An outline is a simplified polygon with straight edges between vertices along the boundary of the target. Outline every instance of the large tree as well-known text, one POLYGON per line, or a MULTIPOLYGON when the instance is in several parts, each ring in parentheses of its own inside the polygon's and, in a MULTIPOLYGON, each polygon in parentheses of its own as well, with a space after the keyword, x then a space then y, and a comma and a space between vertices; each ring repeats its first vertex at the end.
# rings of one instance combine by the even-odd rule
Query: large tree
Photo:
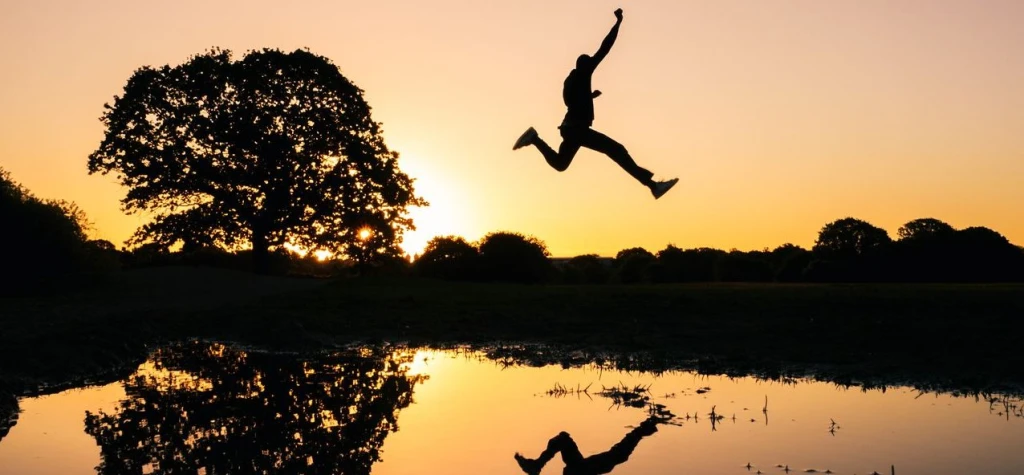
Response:
POLYGON ((129 192, 121 202, 128 213, 150 212, 155 218, 137 231, 129 243, 183 244, 188 247, 252 248, 258 264, 270 250, 287 244, 350 255, 367 253, 366 242, 372 242, 371 254, 395 254, 403 232, 413 228, 406 208, 427 204, 414 195, 412 180, 398 169, 397 154, 389 150, 361 92, 329 59, 301 49, 290 53, 268 49, 250 52, 236 61, 229 50, 212 50, 177 66, 142 67, 130 77, 122 95, 106 106, 101 120, 106 127, 105 138, 88 160, 89 173, 114 173, 129 192))

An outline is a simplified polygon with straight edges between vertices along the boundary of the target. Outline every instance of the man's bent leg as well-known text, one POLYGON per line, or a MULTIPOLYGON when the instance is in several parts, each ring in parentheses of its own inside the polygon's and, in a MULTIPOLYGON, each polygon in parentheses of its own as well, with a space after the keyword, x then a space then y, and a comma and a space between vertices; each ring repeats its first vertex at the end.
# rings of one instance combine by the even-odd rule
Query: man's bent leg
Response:
POLYGON ((630 155, 625 147, 613 139, 603 134, 592 129, 588 129, 581 134, 581 145, 604 154, 608 156, 633 177, 641 183, 648 187, 652 187, 654 183, 653 178, 653 173, 639 166, 630 155))
POLYGON ((580 147, 578 141, 564 138, 557 152, 550 147, 542 138, 538 137, 532 143, 542 154, 549 165, 556 170, 560 172, 565 171, 569 166, 580 147))
POLYGON ((567 467, 571 467, 577 465, 582 462, 584 458, 579 450, 577 445, 568 433, 562 432, 549 442, 549 449, 553 447, 557 449, 561 454, 563 461, 567 467))
POLYGON ((515 458, 521 469, 526 473, 532 475, 539 474, 542 469, 557 453, 561 452, 563 460, 567 466, 576 464, 582 461, 583 457, 575 443, 567 432, 562 432, 550 439, 544 451, 539 455, 537 459, 529 459, 518 453, 515 454, 515 458))

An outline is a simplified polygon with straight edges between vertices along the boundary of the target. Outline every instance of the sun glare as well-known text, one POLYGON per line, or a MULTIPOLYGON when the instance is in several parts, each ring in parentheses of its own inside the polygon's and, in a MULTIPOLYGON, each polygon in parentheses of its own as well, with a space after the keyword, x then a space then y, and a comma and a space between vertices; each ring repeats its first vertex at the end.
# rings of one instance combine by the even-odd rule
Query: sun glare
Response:
POLYGON ((371 229, 367 227, 362 227, 358 232, 358 237, 359 239, 364 241, 368 240, 371 236, 372 235, 372 231, 371 229))

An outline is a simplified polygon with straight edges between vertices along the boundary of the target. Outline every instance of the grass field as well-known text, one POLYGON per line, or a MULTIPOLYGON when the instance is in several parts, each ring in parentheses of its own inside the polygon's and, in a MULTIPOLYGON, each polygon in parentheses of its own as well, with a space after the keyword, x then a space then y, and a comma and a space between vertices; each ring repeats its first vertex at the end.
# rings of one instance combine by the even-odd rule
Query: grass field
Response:
POLYGON ((258 276, 213 269, 180 267, 131 271, 55 285, 53 291, 0 301, 0 390, 102 373, 144 358, 148 348, 161 342, 193 337, 230 340, 276 348, 313 349, 356 341, 443 345, 521 342, 552 345, 558 348, 642 352, 664 360, 697 359, 702 367, 724 371, 777 371, 798 366, 827 368, 833 380, 855 383, 875 377, 926 384, 948 384, 980 390, 1020 386, 1024 381, 1024 354, 1019 347, 1024 325, 1024 285, 827 285, 703 284, 616 286, 535 286, 438 282, 407 279, 316 280, 258 276))

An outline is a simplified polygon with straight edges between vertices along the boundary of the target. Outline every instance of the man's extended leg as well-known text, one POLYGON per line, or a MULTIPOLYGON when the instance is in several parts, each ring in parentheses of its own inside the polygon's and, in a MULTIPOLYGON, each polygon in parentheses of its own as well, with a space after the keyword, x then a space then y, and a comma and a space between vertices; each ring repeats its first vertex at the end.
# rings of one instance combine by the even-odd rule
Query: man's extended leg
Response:
POLYGON ((603 134, 592 129, 587 129, 580 133, 580 141, 583 146, 604 154, 608 156, 633 177, 641 183, 649 188, 654 187, 653 173, 639 166, 630 155, 625 147, 613 139, 603 134))
POLYGON ((540 138, 535 129, 531 127, 517 141, 513 149, 515 150, 528 145, 533 145, 540 151, 549 165, 558 171, 564 171, 568 168, 579 149, 581 145, 575 140, 564 139, 565 134, 563 132, 563 140, 557 152, 550 147, 544 140, 540 138))
POLYGON ((581 464, 582 470, 575 472, 581 474, 602 474, 611 472, 614 467, 627 461, 641 439, 658 431, 655 419, 647 419, 626 435, 621 441, 616 444, 608 451, 589 456, 581 464))

